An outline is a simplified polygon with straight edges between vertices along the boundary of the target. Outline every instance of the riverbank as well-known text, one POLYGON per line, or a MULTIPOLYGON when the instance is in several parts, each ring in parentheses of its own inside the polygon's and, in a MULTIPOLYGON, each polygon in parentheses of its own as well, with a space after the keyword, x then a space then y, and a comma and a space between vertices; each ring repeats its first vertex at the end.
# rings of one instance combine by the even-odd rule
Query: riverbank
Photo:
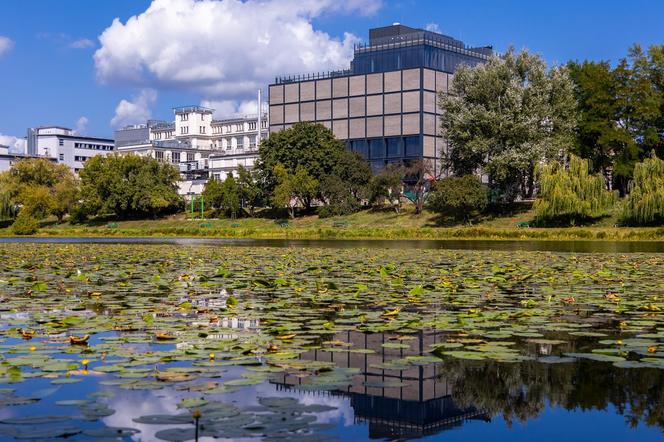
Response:
MULTIPOLYGON (((398 214, 393 211, 373 211, 369 210, 350 215, 321 219, 314 215, 290 220, 278 220, 262 218, 203 220, 190 220, 184 214, 156 220, 138 220, 126 221, 98 220, 82 225, 45 223, 35 236, 46 237, 177 237, 239 238, 274 239, 395 239, 540 240, 611 240, 615 241, 664 240, 664 227, 646 228, 614 227, 610 218, 589 226, 561 228, 544 228, 518 227, 531 218, 530 211, 484 219, 474 225, 441 226, 435 215, 426 212, 420 215, 407 211, 398 214)), ((14 236, 10 228, 0 229, 0 236, 14 236)))

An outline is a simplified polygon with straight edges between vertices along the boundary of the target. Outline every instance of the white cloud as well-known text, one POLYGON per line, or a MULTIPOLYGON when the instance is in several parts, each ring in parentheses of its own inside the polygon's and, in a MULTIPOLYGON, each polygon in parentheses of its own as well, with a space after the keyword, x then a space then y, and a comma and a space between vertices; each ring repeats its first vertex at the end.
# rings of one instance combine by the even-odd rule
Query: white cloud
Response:
POLYGON ((77 120, 74 131, 77 134, 82 135, 86 134, 87 130, 87 126, 89 122, 88 118, 84 116, 82 116, 77 120))
POLYGON ((0 36, 0 57, 2 56, 8 52, 13 48, 14 44, 13 40, 9 38, 4 36, 0 36))
POLYGON ((133 97, 132 101, 122 99, 115 109, 115 115, 111 121, 111 126, 115 128, 122 127, 131 124, 143 123, 150 118, 151 114, 150 106, 156 101, 157 97, 156 91, 152 89, 143 89, 137 96, 133 97))
POLYGON ((94 57, 98 81, 104 84, 117 84, 143 87, 180 89, 200 94, 210 100, 250 100, 254 95, 256 90, 273 81, 276 75, 315 72, 347 68, 353 53, 353 44, 360 40, 355 36, 346 32, 341 40, 313 28, 312 19, 326 13, 351 14, 372 14, 382 6, 380 0, 235 0, 154 0, 144 13, 129 18, 124 24, 117 18, 99 37, 101 45, 94 57))
POLYGON ((72 41, 69 45, 70 48, 77 49, 84 49, 91 48, 95 46, 95 44, 92 40, 85 38, 84 38, 72 41))
POLYGON ((439 33, 441 33, 441 30, 438 24, 436 23, 428 23, 425 27, 426 30, 429 31, 439 33))
POLYGON ((9 146, 10 153, 24 153, 26 150, 26 139, 8 135, 4 135, 0 133, 0 145, 9 146))

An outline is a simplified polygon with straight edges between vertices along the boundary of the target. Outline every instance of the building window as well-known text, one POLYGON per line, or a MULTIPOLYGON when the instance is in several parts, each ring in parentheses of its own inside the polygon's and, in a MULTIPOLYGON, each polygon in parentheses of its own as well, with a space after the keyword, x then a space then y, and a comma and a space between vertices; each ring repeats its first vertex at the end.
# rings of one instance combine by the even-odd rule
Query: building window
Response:
POLYGON ((64 146, 64 140, 62 139, 57 140, 59 141, 59 146, 64 146))
POLYGON ((188 121, 188 116, 190 115, 186 114, 181 114, 181 121, 188 121))
POLYGON ((253 135, 249 137, 250 144, 250 148, 252 149, 256 148, 256 138, 258 138, 254 135, 253 135))
POLYGON ((226 142, 227 150, 231 150, 232 148, 232 138, 228 138, 230 139, 226 139, 226 142))
POLYGON ((237 149, 243 149, 244 147, 244 137, 238 137, 237 140, 237 149))
POLYGON ((249 130, 256 130, 257 126, 257 122, 249 122, 249 130))
POLYGON ((243 130, 243 125, 241 122, 240 124, 236 124, 236 131, 238 132, 242 132, 243 130))
POLYGON ((187 153, 187 160, 188 162, 192 162, 195 161, 195 154, 193 153, 187 153))
POLYGON ((264 119, 262 119, 261 122, 261 128, 266 128, 267 126, 267 121, 264 119))
POLYGON ((59 161, 64 161, 64 155, 65 154, 61 153, 59 155, 59 161))
POLYGON ((422 155, 422 145, 420 139, 420 137, 416 136, 413 136, 404 138, 405 144, 405 156, 410 157, 416 157, 422 155))
POLYGON ((392 138, 386 138, 387 150, 387 156, 392 158, 399 157, 403 156, 403 146, 401 138, 396 137, 392 138))
POLYGON ((180 154, 179 152, 175 152, 173 153, 172 154, 172 163, 179 163, 180 161, 180 154))
POLYGON ((204 134, 206 133, 205 128, 206 130, 205 126, 200 126, 200 134, 204 134))
POLYGON ((224 133, 230 133, 231 131, 231 126, 229 125, 225 125, 224 128, 224 133))
POLYGON ((162 151, 156 151, 155 154, 155 158, 159 161, 163 161, 164 157, 164 152, 162 151))
POLYGON ((182 126, 181 129, 181 134, 184 135, 188 134, 188 126, 182 126))
POLYGON ((370 155, 371 159, 381 159, 385 158, 385 147, 383 139, 374 139, 369 141, 369 147, 370 155))

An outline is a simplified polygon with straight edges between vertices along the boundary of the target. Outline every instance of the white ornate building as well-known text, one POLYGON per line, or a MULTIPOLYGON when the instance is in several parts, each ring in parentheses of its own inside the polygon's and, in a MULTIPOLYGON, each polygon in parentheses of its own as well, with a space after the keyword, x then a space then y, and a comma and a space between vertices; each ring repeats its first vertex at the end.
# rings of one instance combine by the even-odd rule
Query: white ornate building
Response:
POLYGON ((219 120, 213 119, 213 109, 197 106, 174 107, 175 122, 152 120, 140 125, 128 126, 115 132, 115 145, 118 153, 134 153, 140 155, 147 155, 159 160, 172 163, 179 168, 182 178, 179 184, 181 195, 198 194, 202 192, 205 182, 210 178, 223 179, 241 165, 251 169, 258 154, 258 148, 261 139, 266 138, 268 125, 266 113, 219 120))

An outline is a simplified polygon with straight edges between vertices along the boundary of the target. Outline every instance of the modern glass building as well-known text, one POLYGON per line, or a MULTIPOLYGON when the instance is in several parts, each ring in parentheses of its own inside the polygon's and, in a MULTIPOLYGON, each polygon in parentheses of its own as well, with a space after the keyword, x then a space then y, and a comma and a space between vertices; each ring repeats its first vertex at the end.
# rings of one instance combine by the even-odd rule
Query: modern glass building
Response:
POLYGON ((437 93, 447 93, 455 69, 461 64, 473 66, 486 61, 492 54, 492 47, 468 48, 460 41, 438 33, 396 24, 369 30, 369 43, 356 46, 350 69, 320 74, 277 77, 269 87, 269 121, 271 133, 282 130, 297 122, 306 121, 319 122, 332 130, 337 138, 346 140, 348 148, 357 152, 369 161, 374 169, 379 169, 390 163, 421 159, 428 160, 438 176, 442 171, 442 159, 447 153, 447 145, 440 135, 440 115, 437 93))

